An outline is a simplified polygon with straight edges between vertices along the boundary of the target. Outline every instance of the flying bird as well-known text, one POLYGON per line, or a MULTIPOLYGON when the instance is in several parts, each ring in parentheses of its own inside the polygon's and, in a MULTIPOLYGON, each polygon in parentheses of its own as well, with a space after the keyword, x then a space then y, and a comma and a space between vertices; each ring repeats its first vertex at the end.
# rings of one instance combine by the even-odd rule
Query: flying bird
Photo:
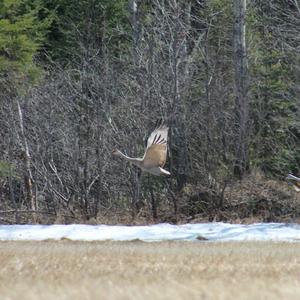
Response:
POLYGON ((286 176, 286 180, 289 180, 289 184, 293 185, 293 186, 295 190, 295 191, 299 192, 300 190, 300 178, 297 177, 291 174, 288 174, 287 178, 286 176))
POLYGON ((158 176, 161 175, 171 175, 170 172, 164 169, 163 168, 165 164, 167 156, 168 129, 167 125, 161 124, 151 133, 147 141, 147 145, 143 158, 133 158, 129 157, 117 149, 113 150, 112 153, 113 155, 118 156, 130 162, 144 171, 158 176))

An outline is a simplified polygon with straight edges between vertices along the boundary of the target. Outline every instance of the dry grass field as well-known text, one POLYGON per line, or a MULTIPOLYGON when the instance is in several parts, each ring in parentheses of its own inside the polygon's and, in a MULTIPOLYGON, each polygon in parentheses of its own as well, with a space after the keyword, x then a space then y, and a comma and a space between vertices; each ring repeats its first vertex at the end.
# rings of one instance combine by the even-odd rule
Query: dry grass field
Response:
POLYGON ((222 243, 200 242, 167 242, 159 243, 127 242, 93 242, 49 241, 45 242, 0 242, 0 300, 12 299, 16 300, 71 299, 102 299, 129 299, 232 299, 300 299, 300 244, 282 243, 222 243))

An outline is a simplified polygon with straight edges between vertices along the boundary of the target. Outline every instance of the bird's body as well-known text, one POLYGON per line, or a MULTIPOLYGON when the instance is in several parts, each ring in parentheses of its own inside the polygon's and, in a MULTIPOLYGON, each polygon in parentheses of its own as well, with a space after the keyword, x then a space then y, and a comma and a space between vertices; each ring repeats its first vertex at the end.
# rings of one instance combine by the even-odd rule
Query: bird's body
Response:
POLYGON ((286 176, 286 180, 290 181, 288 182, 292 184, 295 190, 295 191, 299 192, 300 190, 300 178, 297 177, 291 174, 288 174, 287 178, 286 176))
POLYGON ((170 175, 170 172, 164 169, 163 168, 165 164, 167 156, 167 147, 168 131, 168 127, 164 125, 161 125, 155 129, 150 135, 147 141, 147 145, 145 153, 142 158, 132 158, 124 154, 118 150, 114 150, 112 154, 121 157, 130 162, 144 171, 152 174, 157 176, 160 175, 170 175))

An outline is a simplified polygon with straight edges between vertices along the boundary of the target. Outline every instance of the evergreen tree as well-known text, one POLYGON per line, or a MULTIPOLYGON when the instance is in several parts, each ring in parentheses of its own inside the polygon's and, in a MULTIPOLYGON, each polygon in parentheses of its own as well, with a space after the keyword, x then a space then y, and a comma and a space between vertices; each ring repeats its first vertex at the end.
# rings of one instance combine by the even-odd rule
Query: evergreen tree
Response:
POLYGON ((0 80, 2 81, 8 78, 15 79, 19 82, 23 81, 25 77, 32 79, 36 78, 38 71, 37 65, 35 62, 35 56, 40 48, 42 47, 47 30, 51 21, 51 17, 42 14, 44 10, 39 0, 17 0, 13 1, 7 0, 3 0, 0 4, 0 80))
POLYGON ((292 16, 293 12, 296 8, 290 5, 284 4, 280 1, 273 1, 272 5, 264 1, 257 0, 253 5, 251 13, 248 19, 251 30, 249 33, 250 45, 249 49, 250 55, 250 66, 252 74, 252 124, 254 137, 251 150, 252 156, 252 164, 259 166, 266 172, 276 175, 283 175, 290 171, 297 171, 297 167, 300 163, 299 140, 299 121, 297 121, 297 98, 295 92, 295 86, 296 82, 294 61, 299 59, 299 54, 295 53, 291 47, 283 47, 288 42, 289 37, 281 34, 282 29, 287 27, 290 20, 287 16, 292 16), (283 22, 281 24, 277 23, 279 19, 283 22))
POLYGON ((122 50, 121 44, 128 39, 127 34, 129 34, 129 25, 127 13, 127 0, 112 1, 108 0, 81 0, 77 1, 67 0, 42 0, 45 9, 56 12, 49 32, 47 36, 46 49, 54 60, 57 60, 64 64, 77 60, 87 48, 93 49, 97 52, 105 47, 111 47, 117 50, 122 50))

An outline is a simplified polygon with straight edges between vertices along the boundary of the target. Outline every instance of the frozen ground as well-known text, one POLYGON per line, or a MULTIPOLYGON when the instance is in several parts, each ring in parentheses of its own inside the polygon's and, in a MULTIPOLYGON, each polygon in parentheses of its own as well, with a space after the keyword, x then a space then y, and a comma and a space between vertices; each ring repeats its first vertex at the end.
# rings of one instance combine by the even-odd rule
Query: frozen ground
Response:
POLYGON ((34 240, 38 241, 45 240, 59 240, 65 238, 70 240, 91 241, 112 240, 121 241, 140 240, 149 242, 154 241, 179 240, 188 240, 193 241, 200 237, 213 241, 292 241, 290 242, 300 241, 300 225, 295 224, 273 223, 259 223, 248 225, 221 223, 212 223, 190 224, 179 225, 161 224, 147 226, 119 226, 97 225, 0 225, 0 240, 5 241, 28 240, 34 240))

